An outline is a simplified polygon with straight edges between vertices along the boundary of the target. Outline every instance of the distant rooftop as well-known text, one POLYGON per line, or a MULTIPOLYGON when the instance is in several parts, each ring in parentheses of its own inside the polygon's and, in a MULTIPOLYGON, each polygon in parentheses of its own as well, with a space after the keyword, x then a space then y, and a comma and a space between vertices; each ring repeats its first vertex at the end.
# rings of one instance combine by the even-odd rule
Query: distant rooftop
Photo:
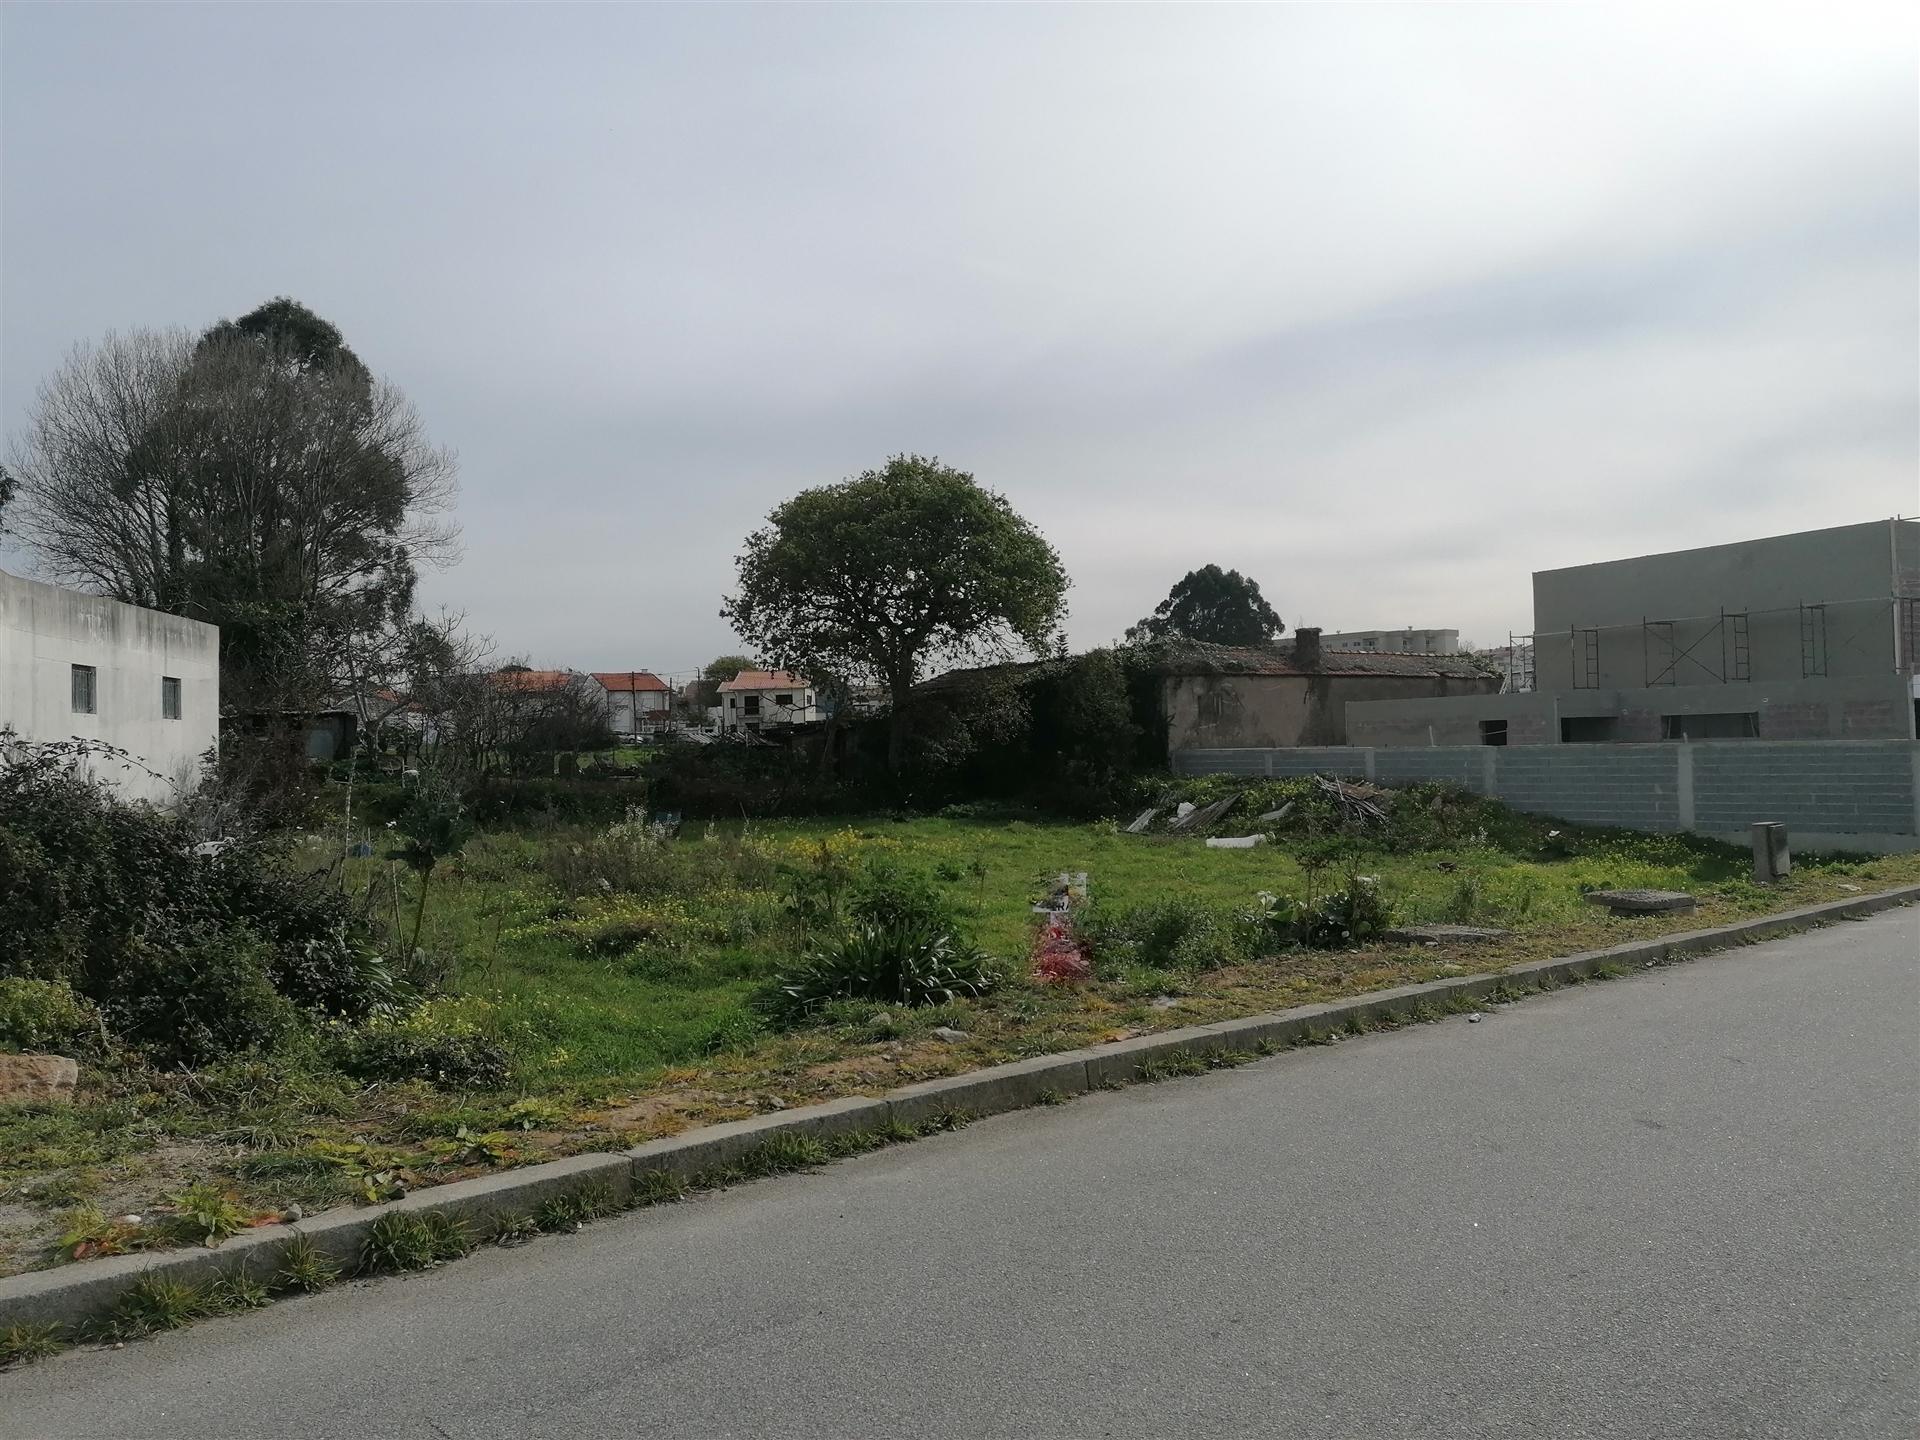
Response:
POLYGON ((646 670, 622 672, 592 672, 594 677, 610 692, 617 693, 646 692, 666 692, 670 687, 656 675, 646 670))
POLYGON ((719 688, 721 692, 770 689, 808 689, 808 682, 791 672, 780 670, 742 670, 731 680, 723 682, 719 688))

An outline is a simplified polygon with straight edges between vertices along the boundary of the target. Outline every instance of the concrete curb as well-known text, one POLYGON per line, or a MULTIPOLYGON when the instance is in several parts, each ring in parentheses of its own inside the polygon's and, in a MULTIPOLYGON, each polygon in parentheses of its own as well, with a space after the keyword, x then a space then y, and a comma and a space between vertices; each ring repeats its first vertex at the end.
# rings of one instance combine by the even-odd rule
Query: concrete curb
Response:
POLYGON ((1447 978, 1290 1010, 1180 1029, 908 1085, 880 1097, 858 1096, 692 1131, 622 1151, 579 1156, 423 1190, 400 1200, 252 1230, 216 1248, 118 1256, 0 1279, 0 1327, 50 1325, 76 1328, 103 1318, 136 1282, 153 1275, 198 1287, 238 1271, 265 1282, 280 1268, 283 1246, 302 1235, 346 1274, 359 1267, 373 1225, 388 1214, 438 1212, 463 1220, 481 1233, 530 1216, 547 1200, 590 1190, 624 1203, 648 1177, 659 1173, 681 1183, 732 1166, 777 1136, 821 1139, 996 1114, 1137 1080, 1166 1061, 1271 1050, 1388 1024, 1420 1019, 1504 992, 1535 990, 1774 938, 1920 901, 1920 884, 1713 927, 1518 965, 1503 972, 1447 978))

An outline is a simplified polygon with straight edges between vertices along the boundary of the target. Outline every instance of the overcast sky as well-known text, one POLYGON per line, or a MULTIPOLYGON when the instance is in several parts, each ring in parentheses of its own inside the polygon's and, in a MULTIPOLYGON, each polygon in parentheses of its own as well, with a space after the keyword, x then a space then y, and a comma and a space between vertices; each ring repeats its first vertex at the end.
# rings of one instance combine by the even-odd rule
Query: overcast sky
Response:
POLYGON ((1112 640, 1188 569, 1211 561, 1252 574, 1291 625, 1457 627, 1485 643, 1528 628, 1531 570, 1920 511, 1920 56, 1909 6, 1769 8, 891 8, 20 5, 0 14, 0 422, 17 433, 38 383, 74 341, 121 327, 201 325, 288 293, 330 318, 460 457, 465 561, 428 579, 426 601, 464 608, 504 653, 574 667, 684 669, 734 645, 717 612, 740 541, 781 498, 917 450, 972 471, 1041 527, 1066 560, 1075 645, 1112 640))

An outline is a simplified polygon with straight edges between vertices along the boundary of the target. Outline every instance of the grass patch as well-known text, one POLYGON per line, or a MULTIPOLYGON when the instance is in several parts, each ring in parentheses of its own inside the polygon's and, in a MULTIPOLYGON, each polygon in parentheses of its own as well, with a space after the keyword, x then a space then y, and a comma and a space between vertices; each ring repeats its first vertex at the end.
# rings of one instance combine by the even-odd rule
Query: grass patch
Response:
POLYGON ((313 1293, 332 1285, 339 1277, 339 1268, 322 1253, 308 1235, 296 1234, 282 1245, 274 1280, 281 1288, 304 1293, 313 1293))
MULTIPOLYGON (((1488 811, 1477 803, 1397 831, 1390 851, 1328 834, 1290 834, 1252 851, 1207 850, 1196 838, 1122 835, 1116 826, 978 814, 694 826, 664 846, 617 826, 542 823, 485 832, 436 871, 422 947, 449 984, 400 1028, 392 1053, 458 1057, 469 1042, 506 1056, 507 1071, 447 1070, 441 1079, 349 1078, 329 1034, 305 1037, 284 1052, 186 1073, 89 1068, 72 1106, 0 1109, 0 1188, 20 1194, 45 1217, 0 1235, 0 1272, 184 1241, 217 1243, 263 1213, 377 1202, 497 1168, 629 1146, 693 1126, 768 1113, 770 1097, 792 1107, 1013 1060, 1672 933, 1920 878, 1920 856, 1803 861, 1782 887, 1752 886, 1745 852, 1686 838, 1589 831, 1488 811), (783 968, 848 928, 874 866, 906 877, 894 892, 944 913, 995 966, 993 987, 928 1007, 850 998, 823 1002, 796 1025, 777 1023, 759 1003, 783 968), (1249 921, 1259 894, 1324 895, 1352 873, 1373 876, 1399 922, 1458 919, 1512 929, 1510 938, 1468 951, 1371 944, 1348 950, 1276 950, 1249 921), (1107 944, 1088 983, 1046 986, 1027 979, 1035 900, 1061 871, 1089 873, 1094 928, 1107 944), (1687 889, 1701 899, 1692 916, 1616 919, 1582 898, 1591 887, 1687 889), (966 1032, 960 1044, 935 1037, 934 1027, 966 1032)), ((414 877, 380 859, 355 859, 339 871, 354 894, 410 914, 414 877)), ((334 853, 316 842, 299 862, 321 869, 334 853)), ((1464 997, 1432 1003, 1441 1014, 1489 1003, 1464 997)), ((822 1142, 831 1157, 859 1141, 822 1142)))
POLYGON ((0 1330, 0 1369, 31 1363, 52 1356, 67 1347, 63 1327, 56 1323, 41 1324, 16 1324, 0 1330))
POLYGON ((375 1221, 365 1241, 360 1268, 364 1274, 399 1273, 425 1269, 469 1254, 475 1243, 469 1228, 463 1221, 435 1210, 415 1212, 390 1212, 375 1221))

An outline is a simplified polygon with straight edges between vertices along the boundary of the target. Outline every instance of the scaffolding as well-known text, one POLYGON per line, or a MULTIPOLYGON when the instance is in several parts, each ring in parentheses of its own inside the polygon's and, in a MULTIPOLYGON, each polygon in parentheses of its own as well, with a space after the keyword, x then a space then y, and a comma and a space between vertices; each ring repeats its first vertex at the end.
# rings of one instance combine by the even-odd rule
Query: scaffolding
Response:
POLYGON ((1535 660, 1535 649, 1532 637, 1509 633, 1505 661, 1505 689, 1509 692, 1532 692, 1536 683, 1535 660))
POLYGON ((1689 621, 1642 619, 1643 674, 1645 687, 1675 686, 1681 683, 1681 666, 1686 663, 1699 671, 1704 681, 1689 674, 1689 683, 1742 683, 1752 680, 1748 612, 1721 610, 1716 616, 1697 621, 1704 628, 1684 647, 1675 641, 1675 626, 1689 621), (1718 640, 1718 667, 1709 662, 1715 650, 1709 643, 1718 640))
MULTIPOLYGON (((1763 618, 1797 617, 1801 678, 1831 676, 1834 662, 1885 644, 1890 619, 1896 669, 1920 674, 1920 597, 1893 597, 1808 601, 1789 606, 1720 611, 1702 616, 1644 616, 1640 621, 1606 625, 1576 625, 1563 631, 1510 632, 1505 671, 1509 690, 1536 688, 1535 655, 1554 654, 1559 641, 1567 642, 1567 686, 1575 692, 1602 688, 1601 635, 1608 631, 1606 646, 1617 686, 1630 683, 1618 674, 1630 662, 1620 648, 1638 631, 1642 658, 1641 686, 1651 688, 1699 684, 1751 683, 1754 677, 1752 625, 1763 618)), ((1787 649, 1779 658, 1791 667, 1792 630, 1778 638, 1787 649)), ((1841 673, 1858 672, 1843 664, 1841 673)))

